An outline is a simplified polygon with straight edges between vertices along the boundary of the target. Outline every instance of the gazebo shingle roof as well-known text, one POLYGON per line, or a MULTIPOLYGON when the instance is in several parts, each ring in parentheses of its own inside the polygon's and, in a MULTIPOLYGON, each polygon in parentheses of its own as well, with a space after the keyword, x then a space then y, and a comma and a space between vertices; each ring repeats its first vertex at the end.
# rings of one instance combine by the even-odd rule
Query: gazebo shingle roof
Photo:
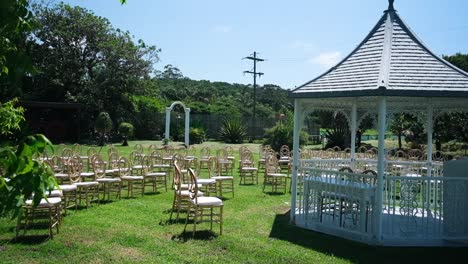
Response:
POLYGON ((422 43, 402 20, 393 8, 389 8, 364 40, 355 50, 335 66, 320 76, 292 91, 291 96, 297 98, 356 96, 386 95, 391 96, 459 96, 468 97, 468 73, 461 70, 434 54, 422 43))

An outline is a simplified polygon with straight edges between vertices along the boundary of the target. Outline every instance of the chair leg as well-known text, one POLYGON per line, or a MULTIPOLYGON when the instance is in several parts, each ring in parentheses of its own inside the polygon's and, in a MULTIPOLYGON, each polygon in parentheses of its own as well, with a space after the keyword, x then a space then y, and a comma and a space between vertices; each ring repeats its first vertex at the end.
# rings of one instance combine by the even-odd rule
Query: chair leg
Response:
MULTIPOLYGON (((186 232, 186 228, 188 224, 189 217, 189 213, 187 213, 185 224, 184 229, 184 234, 186 232)), ((189 212, 190 210, 191 205, 189 203, 188 208, 189 212)))
MULTIPOLYGON (((194 209, 195 207, 194 218, 193 233, 193 237, 195 237, 196 229, 197 219, 198 209, 198 208, 195 204, 194 209)), ((188 218, 189 213, 188 211, 187 216, 188 218)), ((189 202, 189 206, 190 208, 190 204, 189 202)))
POLYGON ((220 213, 219 217, 220 223, 220 235, 222 235, 223 227, 223 206, 220 206, 220 213))

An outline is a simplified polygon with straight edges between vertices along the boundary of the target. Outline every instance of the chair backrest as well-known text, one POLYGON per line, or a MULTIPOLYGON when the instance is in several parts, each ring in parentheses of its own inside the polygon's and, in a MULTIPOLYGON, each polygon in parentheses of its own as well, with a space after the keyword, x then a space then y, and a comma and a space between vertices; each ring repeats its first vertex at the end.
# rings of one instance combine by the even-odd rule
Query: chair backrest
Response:
POLYGON ((148 147, 148 154, 150 154, 154 151, 157 150, 157 146, 154 144, 150 144, 148 147))
POLYGON ((376 184, 377 178, 377 172, 373 170, 367 169, 369 170, 365 170, 361 173, 367 175, 371 175, 371 177, 363 177, 363 183, 368 183, 374 185, 376 184))
POLYGON ((289 147, 287 145, 283 145, 282 147, 281 145, 280 152, 280 159, 283 158, 283 159, 288 158, 290 158, 290 154, 291 155, 289 147))
POLYGON ((142 164, 142 160, 143 156, 142 152, 140 152, 136 150, 135 150, 130 153, 129 160, 132 166, 136 165, 140 165, 142 164))
POLYGON ((136 144, 134 147, 134 151, 136 151, 140 153, 143 153, 144 150, 142 145, 140 144, 136 144))
POLYGON ((125 157, 120 157, 118 161, 118 171, 119 177, 128 176, 130 175, 131 169, 131 164, 127 158, 125 157))
POLYGON ((94 154, 92 159, 91 160, 95 179, 104 178, 106 175, 106 164, 102 158, 98 154, 94 154))
POLYGON ((349 167, 343 167, 339 169, 340 172, 344 172, 353 173, 353 170, 349 167))
POLYGON ((253 162, 253 155, 251 151, 249 149, 245 149, 240 155, 240 159, 242 166, 245 166, 247 164, 252 164, 253 162))
POLYGON ((334 150, 332 151, 339 152, 341 151, 341 148, 338 146, 334 146, 332 149, 334 150))
POLYGON ((61 154, 62 159, 65 160, 66 160, 73 156, 73 152, 72 149, 68 148, 63 148, 61 154))
POLYGON ((174 167, 174 177, 173 182, 175 192, 176 191, 180 191, 181 189, 181 174, 182 176, 181 170, 176 159, 173 163, 174 167))
POLYGON ((395 158, 399 160, 405 160, 407 159, 407 155, 403 150, 399 150, 395 152, 395 158))
POLYGON ((217 150, 216 153, 216 157, 219 159, 227 159, 228 154, 227 153, 226 149, 222 148, 221 148, 217 150))
POLYGON ((82 149, 80 144, 76 143, 72 146, 72 152, 75 154, 73 155, 77 155, 80 156, 81 154, 82 149))
POLYGON ((118 150, 112 145, 110 145, 108 151, 107 149, 108 158, 111 154, 112 153, 116 153, 118 157, 118 150))
POLYGON ((94 155, 88 156, 88 161, 91 167, 95 159, 99 157, 100 158, 102 159, 100 155, 101 154, 96 153, 92 154, 94 155))
POLYGON ((55 155, 46 161, 46 162, 51 168, 52 169, 54 173, 60 173, 64 172, 64 165, 63 161, 59 156, 55 155))
POLYGON ((200 158, 202 159, 206 159, 210 157, 211 151, 209 147, 206 146, 204 147, 200 150, 200 158))
POLYGON ((420 160, 422 157, 423 156, 423 152, 421 150, 417 149, 410 149, 408 152, 408 159, 413 160, 420 160))
POLYGON ((196 157, 196 148, 192 145, 188 148, 187 155, 188 156, 194 158, 196 157))
POLYGON ((141 162, 143 173, 144 174, 146 174, 152 171, 153 165, 153 158, 150 156, 144 155, 141 162))
POLYGON ((265 172, 266 174, 273 173, 277 173, 280 169, 276 155, 273 155, 271 154, 267 156, 265 162, 265 172))
POLYGON ((111 152, 109 156, 108 164, 108 168, 111 169, 118 169, 119 167, 118 162, 119 164, 119 158, 118 153, 114 152, 111 152))
POLYGON ((80 159, 78 156, 78 160, 75 155, 74 157, 71 157, 67 162, 67 170, 69 179, 71 183, 74 183, 81 182, 82 178, 81 180, 82 164, 80 159))
POLYGON ((197 199, 199 190, 198 187, 198 183, 196 175, 193 169, 189 168, 188 170, 189 178, 189 193, 190 199, 195 200, 197 199))
POLYGON ((87 155, 88 157, 93 155, 94 154, 98 153, 97 152, 95 148, 89 147, 87 150, 87 155))
POLYGON ((227 156, 233 156, 234 151, 232 147, 230 146, 225 146, 225 148, 224 148, 227 154, 227 156))

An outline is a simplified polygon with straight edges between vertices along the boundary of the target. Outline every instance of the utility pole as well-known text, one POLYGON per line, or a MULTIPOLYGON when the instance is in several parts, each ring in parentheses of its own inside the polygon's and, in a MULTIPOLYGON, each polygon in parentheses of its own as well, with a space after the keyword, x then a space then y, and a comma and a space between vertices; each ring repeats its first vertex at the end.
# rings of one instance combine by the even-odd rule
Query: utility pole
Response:
POLYGON ((258 74, 259 77, 265 74, 261 72, 257 72, 256 66, 257 62, 263 61, 265 60, 257 57, 258 53, 254 51, 253 55, 244 58, 244 59, 248 59, 253 61, 253 71, 244 71, 244 75, 245 73, 252 74, 253 76, 253 118, 251 128, 251 142, 253 139, 253 132, 254 126, 256 122, 256 79, 258 74))

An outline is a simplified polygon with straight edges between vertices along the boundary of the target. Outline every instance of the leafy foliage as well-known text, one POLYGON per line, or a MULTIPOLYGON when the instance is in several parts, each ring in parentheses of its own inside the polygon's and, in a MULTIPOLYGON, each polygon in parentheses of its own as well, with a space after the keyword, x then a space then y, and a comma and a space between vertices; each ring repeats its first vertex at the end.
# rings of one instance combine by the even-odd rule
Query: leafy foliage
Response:
POLYGON ((334 113, 328 112, 328 114, 332 114, 334 118, 330 118, 329 121, 330 122, 325 133, 325 137, 327 138, 327 142, 324 148, 328 148, 337 146, 343 149, 350 146, 350 133, 348 124, 344 114, 338 112, 334 113))
MULTIPOLYGON (((266 130, 264 145, 270 145, 275 151, 279 151, 282 145, 287 145, 292 151, 293 147, 293 143, 294 125, 292 113, 288 111, 288 113, 283 120, 279 120, 274 127, 266 130)), ((300 140, 299 144, 302 145, 307 143, 308 139, 308 134, 304 131, 300 131, 300 140)))
POLYGON ((20 124, 24 119, 24 109, 21 107, 15 107, 14 104, 17 103, 17 99, 12 99, 14 100, 9 101, 4 104, 0 103, 0 136, 7 136, 12 134, 20 129, 20 124))
POLYGON ((29 1, 25 0, 2 0, 0 3, 0 99, 5 101, 21 95, 22 80, 25 74, 29 74, 34 72, 31 62, 24 48, 26 38, 31 31, 34 25, 33 20, 33 15, 29 9, 29 1))
POLYGON ((132 124, 131 123, 123 122, 119 124, 118 130, 119 134, 123 137, 124 140, 122 146, 128 146, 128 139, 132 137, 134 133, 134 128, 132 124))
MULTIPOLYGON (((95 15, 90 11, 80 7, 73 7, 62 3, 52 7, 37 6, 36 11, 37 22, 39 26, 34 32, 34 38, 28 42, 28 48, 34 64, 41 72, 32 77, 28 86, 25 90, 28 98, 35 100, 61 102, 77 102, 83 105, 83 117, 94 116, 103 111, 108 112, 114 121, 127 120, 132 120, 135 112, 132 100, 133 95, 152 95, 152 91, 145 91, 154 89, 150 80, 150 74, 153 70, 153 64, 157 62, 159 49, 154 46, 146 45, 141 39, 135 42, 129 32, 125 32, 114 28, 107 19, 95 15)), ((86 117, 83 127, 92 129, 92 124, 86 117)))
POLYGON ((227 143, 243 143, 243 140, 247 135, 245 127, 239 118, 228 118, 230 119, 225 119, 219 133, 222 140, 227 143))
POLYGON ((95 122, 95 126, 96 130, 100 133, 101 138, 100 139, 100 145, 103 145, 104 143, 106 134, 112 129, 113 124, 112 120, 107 112, 100 112, 95 122))
POLYGON ((203 128, 201 127, 191 127, 189 131, 190 144, 199 144, 203 143, 206 139, 206 134, 203 128))
MULTIPOLYGON (((18 145, 13 145, 9 142, 1 142, 0 153, 0 217, 10 215, 16 218, 26 198, 33 197, 34 204, 38 204, 41 199, 50 190, 56 185, 53 173, 50 168, 46 166, 41 162, 32 157, 36 154, 42 154, 47 146, 51 146, 49 140, 42 135, 31 135, 20 141, 18 145)), ((8 135, 18 130, 20 121, 23 120, 23 109, 14 107, 15 100, 6 103, 0 106, 0 133, 3 135, 8 135)))

